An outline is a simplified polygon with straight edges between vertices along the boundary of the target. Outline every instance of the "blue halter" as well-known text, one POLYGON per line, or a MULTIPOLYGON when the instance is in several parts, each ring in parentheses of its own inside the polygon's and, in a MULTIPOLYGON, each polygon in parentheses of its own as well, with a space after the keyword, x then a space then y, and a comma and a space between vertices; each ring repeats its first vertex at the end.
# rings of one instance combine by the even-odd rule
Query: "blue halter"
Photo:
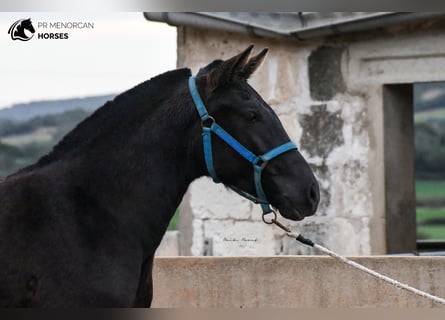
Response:
POLYGON ((202 131, 204 151, 204 156, 207 169, 214 182, 219 183, 221 182, 216 174, 213 162, 212 147, 211 138, 212 132, 220 138, 243 157, 253 165, 254 173, 254 182, 257 196, 256 197, 232 185, 227 186, 246 198, 261 205, 263 211, 263 215, 270 213, 272 210, 264 192, 261 181, 261 177, 262 171, 269 161, 288 151, 299 148, 294 142, 290 141, 283 144, 269 151, 262 155, 258 156, 253 153, 245 147, 216 123, 215 119, 209 115, 201 98, 197 89, 196 82, 196 78, 193 74, 188 80, 189 90, 202 122, 202 131), (209 127, 204 123, 209 122, 209 127))

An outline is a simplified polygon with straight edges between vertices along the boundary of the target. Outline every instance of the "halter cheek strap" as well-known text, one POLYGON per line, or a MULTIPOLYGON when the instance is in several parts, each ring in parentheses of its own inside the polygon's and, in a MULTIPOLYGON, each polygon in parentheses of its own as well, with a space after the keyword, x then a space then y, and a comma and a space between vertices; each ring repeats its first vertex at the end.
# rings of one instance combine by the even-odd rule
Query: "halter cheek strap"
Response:
POLYGON ((249 200, 260 204, 263 211, 263 215, 272 212, 269 201, 267 199, 261 183, 261 179, 262 171, 269 161, 290 150, 299 149, 294 142, 290 141, 276 147, 262 155, 257 156, 240 143, 220 126, 218 125, 213 117, 209 115, 201 98, 197 89, 195 76, 192 75, 188 80, 189 90, 197 110, 201 119, 205 164, 209 173, 215 183, 221 182, 216 173, 213 162, 212 141, 212 133, 215 134, 239 154, 253 165, 254 175, 254 182, 257 196, 254 196, 234 186, 230 185, 228 187, 249 200))

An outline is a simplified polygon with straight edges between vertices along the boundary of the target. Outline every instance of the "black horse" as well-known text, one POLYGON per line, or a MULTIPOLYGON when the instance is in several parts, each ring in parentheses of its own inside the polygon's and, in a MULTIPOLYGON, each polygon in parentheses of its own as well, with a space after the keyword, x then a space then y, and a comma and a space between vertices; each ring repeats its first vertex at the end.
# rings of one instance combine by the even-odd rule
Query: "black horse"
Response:
MULTIPOLYGON (((188 88, 187 81, 191 74, 189 69, 178 69, 160 75, 125 92, 108 102, 75 128, 47 155, 34 164, 10 176, 0 183, 0 306, 17 307, 107 307, 150 306, 152 298, 152 267, 154 254, 178 205, 191 182, 201 176, 208 175, 203 156, 202 125, 188 88)), ((249 60, 250 48, 226 61, 217 60, 200 70, 196 78, 197 87, 210 114, 229 132, 252 151, 261 154, 289 140, 278 118, 272 110, 246 81, 264 58, 265 51, 249 60)), ((319 198, 318 185, 309 166, 297 150, 292 150, 271 161, 264 169, 262 182, 269 201, 286 219, 299 220, 315 212, 319 198)), ((215 170, 222 182, 255 195, 251 165, 220 139, 213 138, 213 154, 215 170)))

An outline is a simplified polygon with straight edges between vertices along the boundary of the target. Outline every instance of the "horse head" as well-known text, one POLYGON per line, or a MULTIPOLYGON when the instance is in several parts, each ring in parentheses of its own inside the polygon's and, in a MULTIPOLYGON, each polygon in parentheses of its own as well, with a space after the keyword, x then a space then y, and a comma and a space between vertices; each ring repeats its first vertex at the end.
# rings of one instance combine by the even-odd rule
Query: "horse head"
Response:
POLYGON ((22 27, 22 28, 27 30, 31 32, 31 33, 35 33, 35 30, 33 26, 30 18, 23 20, 22 21, 20 26, 22 27))
MULTIPOLYGON (((246 161, 249 157, 241 154, 236 150, 225 139, 212 138, 212 169, 207 165, 208 170, 216 173, 217 179, 228 186, 233 186, 238 190, 259 197, 258 178, 260 187, 267 198, 267 202, 277 209, 283 217, 293 220, 300 220, 315 213, 318 205, 320 196, 318 183, 310 167, 289 137, 275 112, 248 83, 247 81, 263 61, 267 53, 268 49, 263 50, 255 56, 249 59, 253 46, 250 46, 241 53, 225 61, 216 60, 200 70, 196 77, 196 85, 203 102, 210 116, 201 125, 211 127, 216 123, 238 142, 253 155, 264 155, 255 158, 251 161, 246 161), (260 171, 260 175, 256 175, 255 170, 252 170, 252 162, 260 171), (275 152, 282 147, 291 145, 283 151, 275 152)), ((203 153, 210 151, 200 150, 201 158, 203 153)))

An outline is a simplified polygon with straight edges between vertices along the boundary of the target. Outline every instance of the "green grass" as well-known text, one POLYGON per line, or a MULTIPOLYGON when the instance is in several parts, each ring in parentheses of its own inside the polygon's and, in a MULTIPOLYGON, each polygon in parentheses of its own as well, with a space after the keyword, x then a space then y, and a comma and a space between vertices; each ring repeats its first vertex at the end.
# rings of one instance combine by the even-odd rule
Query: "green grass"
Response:
POLYGON ((425 220, 441 218, 445 219, 445 208, 417 208, 416 213, 417 223, 421 223, 427 221, 425 220))
MULTIPOLYGON (((440 219, 445 220, 445 208, 438 208, 418 207, 416 211, 417 229, 418 239, 445 240, 445 223, 440 223, 440 219), (437 221, 430 221, 435 220, 437 221)), ((418 180, 416 183, 416 197, 420 200, 445 198, 445 181, 434 181, 418 180)))
POLYGON ((179 215, 179 210, 177 210, 174 215, 170 222, 167 230, 176 230, 178 229, 179 215))
POLYGON ((445 240, 445 226, 418 226, 417 230, 417 234, 419 239, 438 240, 445 240))
POLYGON ((431 221, 430 224, 428 221, 432 219, 445 219, 445 208, 417 208, 416 214, 417 226, 417 230, 418 238, 424 239, 439 240, 445 240, 445 223, 440 223, 431 221))
POLYGON ((433 198, 445 198, 445 181, 439 181, 421 180, 417 180, 416 183, 416 196, 418 199, 433 198))

